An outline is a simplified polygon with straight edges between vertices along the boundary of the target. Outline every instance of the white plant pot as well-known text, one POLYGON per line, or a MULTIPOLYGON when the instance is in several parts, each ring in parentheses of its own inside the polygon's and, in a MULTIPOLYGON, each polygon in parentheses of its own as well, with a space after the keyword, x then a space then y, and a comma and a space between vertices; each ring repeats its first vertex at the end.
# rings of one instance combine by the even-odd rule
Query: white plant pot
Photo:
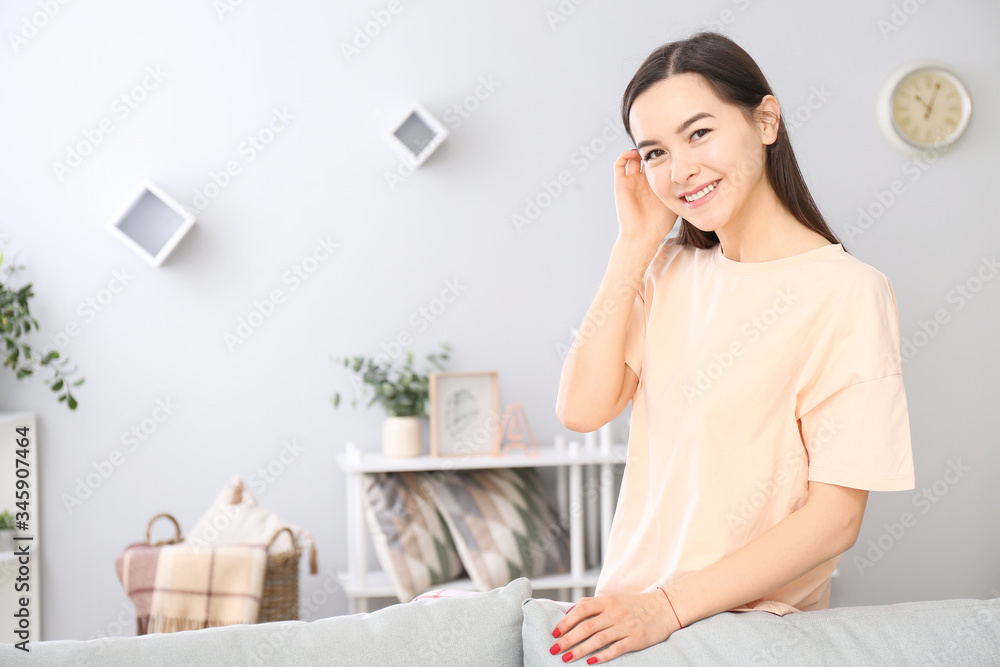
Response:
POLYGON ((12 530, 0 530, 0 552, 9 552, 14 551, 14 541, 13 539, 16 531, 12 530))
POLYGON ((397 417, 387 417, 383 424, 382 433, 382 441, 383 453, 386 457, 401 458, 419 456, 422 450, 421 427, 421 421, 419 417, 411 416, 397 417))

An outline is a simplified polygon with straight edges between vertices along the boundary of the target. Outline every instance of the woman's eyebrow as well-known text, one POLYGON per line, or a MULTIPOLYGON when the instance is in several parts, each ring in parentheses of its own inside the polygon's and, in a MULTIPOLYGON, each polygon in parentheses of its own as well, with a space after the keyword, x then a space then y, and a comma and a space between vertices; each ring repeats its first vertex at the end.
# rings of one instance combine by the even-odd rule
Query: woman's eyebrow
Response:
MULTIPOLYGON (((701 112, 696 114, 680 125, 676 131, 676 134, 680 134, 686 130, 690 125, 705 118, 716 118, 707 112, 701 112)), ((637 143, 637 149, 641 149, 646 146, 660 142, 653 140, 645 140, 637 143)))
POLYGON ((700 112, 690 118, 686 121, 676 130, 676 134, 680 134, 686 130, 690 125, 704 118, 713 118, 715 117, 706 112, 700 112))

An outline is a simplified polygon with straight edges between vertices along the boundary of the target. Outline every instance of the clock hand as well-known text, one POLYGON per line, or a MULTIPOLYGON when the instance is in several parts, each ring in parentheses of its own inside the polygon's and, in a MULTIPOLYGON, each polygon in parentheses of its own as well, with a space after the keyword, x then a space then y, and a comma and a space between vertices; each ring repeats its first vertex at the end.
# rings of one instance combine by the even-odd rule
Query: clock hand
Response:
POLYGON ((937 93, 940 87, 940 81, 936 85, 927 108, 927 112, 925 115, 925 119, 928 118, 933 108, 937 93))
POLYGON ((915 99, 919 102, 926 108, 930 105, 923 101, 919 95, 914 95, 915 99))

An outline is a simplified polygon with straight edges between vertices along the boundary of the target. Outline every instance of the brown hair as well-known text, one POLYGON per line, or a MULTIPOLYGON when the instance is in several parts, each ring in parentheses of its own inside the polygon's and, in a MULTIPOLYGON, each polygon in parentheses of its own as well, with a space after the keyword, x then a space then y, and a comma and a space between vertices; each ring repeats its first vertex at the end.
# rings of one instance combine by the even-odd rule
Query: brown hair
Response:
MULTIPOLYGON (((748 122, 753 122, 755 111, 765 95, 773 94, 763 73, 750 55, 732 40, 716 32, 699 32, 688 38, 663 45, 652 52, 641 65, 626 88, 622 101, 621 112, 625 129, 635 145, 629 122, 629 113, 636 98, 653 85, 676 74, 691 73, 700 75, 720 99, 741 109, 748 122)), ((770 184, 781 204, 804 226, 817 232, 833 243, 842 243, 828 226, 807 187, 800 171, 782 117, 779 121, 776 141, 766 147, 766 173, 770 184)), ((720 242, 717 233, 700 230, 682 217, 676 243, 710 249, 720 242)))

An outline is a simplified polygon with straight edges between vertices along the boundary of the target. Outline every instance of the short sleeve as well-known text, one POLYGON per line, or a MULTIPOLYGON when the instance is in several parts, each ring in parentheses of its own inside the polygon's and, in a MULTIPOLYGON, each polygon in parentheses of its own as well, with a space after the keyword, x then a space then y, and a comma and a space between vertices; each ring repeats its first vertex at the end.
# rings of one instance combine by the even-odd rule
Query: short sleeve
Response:
POLYGON ((627 325, 625 345, 625 364, 633 370, 637 376, 641 378, 641 371, 647 326, 646 299, 649 294, 647 287, 650 283, 651 277, 651 271, 663 251, 667 248, 676 245, 677 237, 666 237, 661 243, 657 252, 644 274, 635 298, 627 325))
POLYGON ((906 490, 915 488, 911 438, 906 397, 903 382, 897 307, 891 284, 883 274, 875 272, 872 280, 860 280, 846 288, 839 297, 811 361, 812 370, 799 395, 799 429, 808 457, 808 480, 874 491, 906 490))
POLYGON ((639 292, 636 296, 632 306, 632 310, 627 326, 625 344, 625 363, 640 377, 646 326, 645 311, 645 302, 643 296, 644 289, 640 288, 639 292))
POLYGON ((641 369, 645 339, 647 318, 645 303, 647 282, 650 278, 649 267, 647 267, 633 303, 631 313, 627 324, 624 356, 625 364, 633 370, 637 377, 641 377, 641 369))

